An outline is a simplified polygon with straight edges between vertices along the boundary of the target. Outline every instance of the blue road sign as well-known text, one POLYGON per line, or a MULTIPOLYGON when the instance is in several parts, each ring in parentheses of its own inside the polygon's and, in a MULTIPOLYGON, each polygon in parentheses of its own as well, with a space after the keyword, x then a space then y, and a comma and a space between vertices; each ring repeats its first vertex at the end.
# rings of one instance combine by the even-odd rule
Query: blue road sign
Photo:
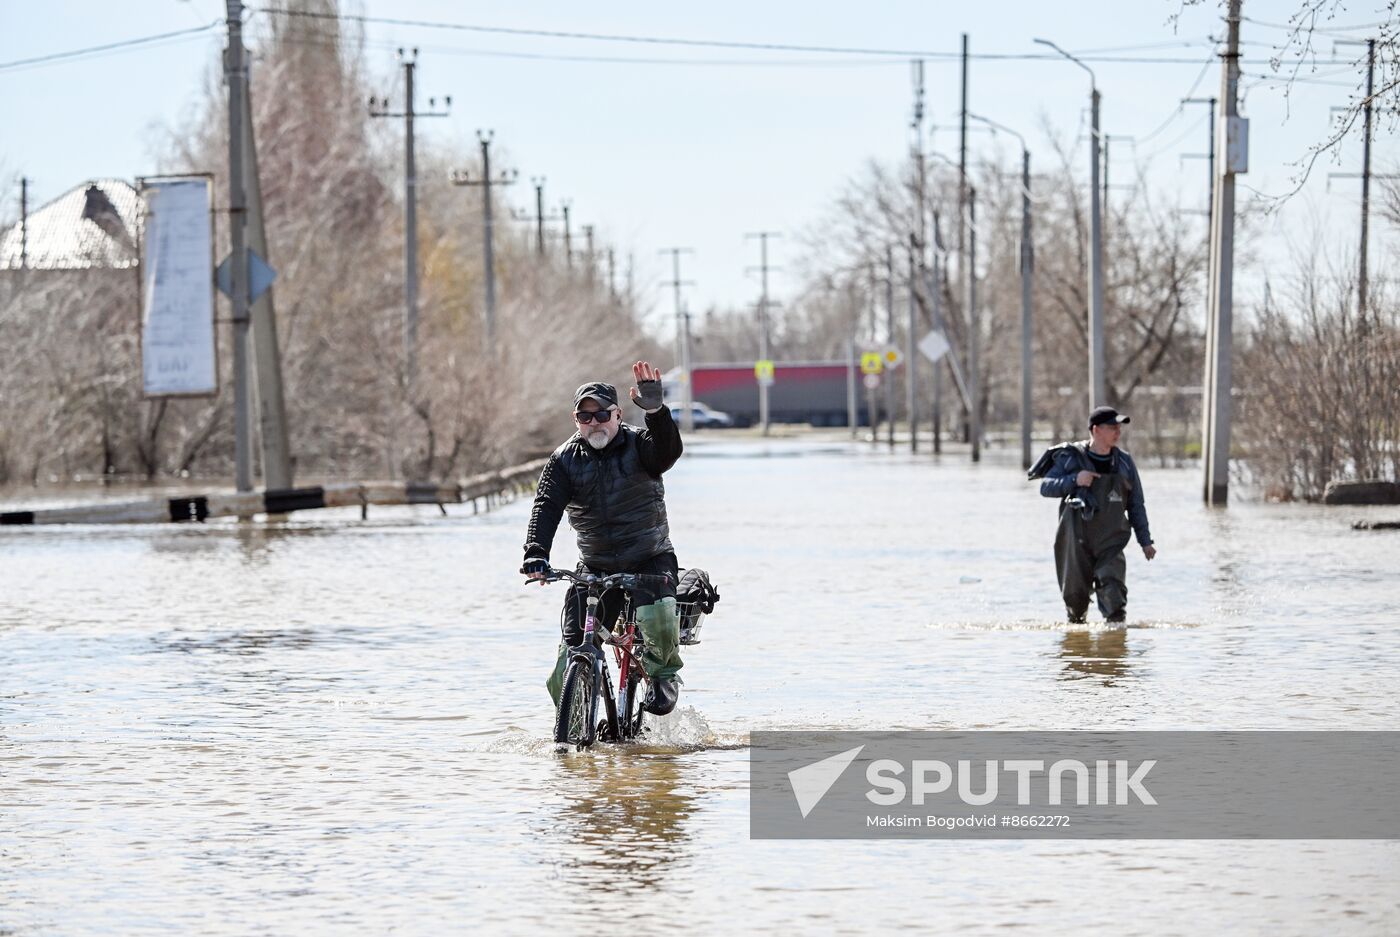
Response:
MULTIPOLYGON (((248 247, 249 303, 255 302, 273 283, 277 274, 256 252, 248 247)), ((231 253, 219 265, 216 272, 216 282, 219 290, 232 299, 231 253)))

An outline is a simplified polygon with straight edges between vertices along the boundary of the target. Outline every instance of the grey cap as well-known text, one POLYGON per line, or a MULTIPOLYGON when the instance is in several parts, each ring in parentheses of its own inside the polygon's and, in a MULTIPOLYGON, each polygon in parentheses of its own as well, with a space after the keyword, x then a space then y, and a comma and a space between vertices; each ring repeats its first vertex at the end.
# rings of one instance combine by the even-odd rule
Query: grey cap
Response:
POLYGON ((618 405, 618 397, 616 388, 611 384, 604 382, 596 381, 583 384, 576 391, 574 397, 574 409, 577 410, 582 401, 588 398, 592 398, 604 408, 618 405))

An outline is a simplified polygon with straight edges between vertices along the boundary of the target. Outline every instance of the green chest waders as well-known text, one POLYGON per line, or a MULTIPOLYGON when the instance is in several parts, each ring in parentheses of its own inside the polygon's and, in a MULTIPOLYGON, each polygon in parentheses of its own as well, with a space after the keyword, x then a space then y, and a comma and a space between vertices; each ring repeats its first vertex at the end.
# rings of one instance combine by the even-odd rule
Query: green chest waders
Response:
POLYGON ((1127 600, 1125 547, 1131 539, 1131 529, 1126 512, 1128 489, 1126 477, 1117 473, 1101 475, 1093 481, 1091 491, 1097 508, 1087 520, 1076 506, 1062 502, 1054 550, 1058 577, 1067 612, 1072 620, 1083 620, 1092 591, 1105 620, 1119 619, 1124 614, 1127 600))

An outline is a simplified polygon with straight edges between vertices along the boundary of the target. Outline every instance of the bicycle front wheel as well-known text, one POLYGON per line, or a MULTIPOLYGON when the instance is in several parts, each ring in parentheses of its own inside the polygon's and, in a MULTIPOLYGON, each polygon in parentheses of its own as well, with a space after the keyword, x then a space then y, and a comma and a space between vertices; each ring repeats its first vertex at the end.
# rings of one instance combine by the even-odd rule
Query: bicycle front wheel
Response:
POLYGON ((619 713, 620 721, 624 738, 634 739, 640 736, 642 731, 643 713, 642 704, 645 693, 645 685, 637 672, 633 671, 628 676, 625 713, 619 713))
POLYGON ((596 738, 597 680, 596 670, 591 660, 581 658, 572 660, 568 665, 561 691, 559 708, 557 713, 554 739, 555 743, 572 745, 581 750, 591 746, 596 738))

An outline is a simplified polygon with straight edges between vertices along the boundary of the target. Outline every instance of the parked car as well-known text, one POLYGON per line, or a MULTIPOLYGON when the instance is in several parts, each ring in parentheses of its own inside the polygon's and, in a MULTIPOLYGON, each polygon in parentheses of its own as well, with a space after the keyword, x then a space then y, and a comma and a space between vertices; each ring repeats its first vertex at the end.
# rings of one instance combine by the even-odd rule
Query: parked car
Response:
MULTIPOLYGON (((735 426, 735 422, 731 415, 723 411, 715 410, 700 402, 695 402, 690 406, 695 428, 727 428, 735 426)), ((670 408, 673 419, 679 424, 683 424, 684 408, 680 405, 672 405, 670 408)))

